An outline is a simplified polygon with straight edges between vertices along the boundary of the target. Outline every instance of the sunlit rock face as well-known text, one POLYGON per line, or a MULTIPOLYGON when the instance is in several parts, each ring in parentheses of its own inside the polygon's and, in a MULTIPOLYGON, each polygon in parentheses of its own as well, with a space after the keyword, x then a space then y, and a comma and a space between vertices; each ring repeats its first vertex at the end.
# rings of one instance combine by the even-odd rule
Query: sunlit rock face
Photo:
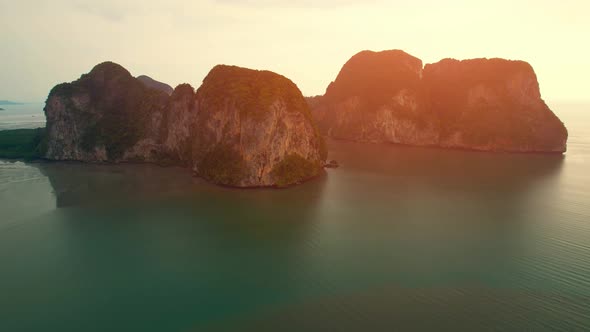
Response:
POLYGON ((568 133, 564 125, 548 107, 542 99, 534 70, 528 63, 521 61, 512 61, 501 59, 476 59, 460 61, 446 58, 438 63, 426 65, 424 69, 423 86, 427 92, 428 108, 431 114, 438 117, 440 125, 440 146, 446 147, 498 151, 525 152, 565 152, 568 133))
POLYGON ((147 162, 188 166, 203 178, 219 184, 242 187, 265 186, 285 186, 298 183, 315 176, 323 169, 326 153, 322 138, 312 121, 310 110, 296 85, 284 77, 274 73, 227 66, 217 66, 209 74, 197 94, 189 84, 181 84, 170 94, 147 86, 119 65, 109 62, 97 65, 90 73, 84 75, 77 81, 58 85, 50 92, 46 105, 47 129, 45 157, 52 160, 75 160, 89 162, 147 162))
POLYGON ((566 147, 567 132, 564 126, 541 99, 536 76, 531 66, 524 62, 499 59, 479 59, 460 61, 448 59, 422 67, 422 61, 400 50, 378 52, 363 51, 352 57, 344 66, 335 81, 330 84, 324 96, 308 99, 323 134, 335 138, 366 142, 388 142, 413 145, 471 149, 489 151, 532 152, 564 152, 566 147))
POLYGON ((378 52, 364 51, 355 55, 344 65, 335 81, 328 86, 326 93, 316 104, 313 111, 315 117, 322 132, 330 137, 365 142, 389 142, 420 145, 430 145, 439 138, 434 128, 434 120, 423 116, 424 104, 420 87, 422 72, 422 61, 400 50, 378 52))
POLYGON ((315 176, 322 170, 326 155, 325 146, 317 128, 313 123, 308 105, 296 85, 285 77, 268 71, 258 71, 232 66, 216 66, 210 72, 197 92, 198 114, 198 130, 192 138, 192 165, 195 172, 208 180, 222 184, 236 186, 284 186, 294 184, 315 176))

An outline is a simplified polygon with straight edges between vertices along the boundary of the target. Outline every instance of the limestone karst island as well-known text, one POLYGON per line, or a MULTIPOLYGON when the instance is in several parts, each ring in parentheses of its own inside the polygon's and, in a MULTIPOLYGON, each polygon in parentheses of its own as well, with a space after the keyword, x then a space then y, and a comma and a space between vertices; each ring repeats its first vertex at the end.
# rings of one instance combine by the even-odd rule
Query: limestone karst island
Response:
POLYGON ((50 91, 44 110, 47 122, 46 128, 14 140, 10 132, 0 133, 0 138, 5 136, 4 155, 8 157, 34 157, 50 161, 79 161, 91 163, 148 163, 184 166, 198 176, 216 184, 239 187, 286 187, 316 177, 322 173, 329 153, 326 138, 371 143, 390 143, 487 151, 565 153, 568 133, 564 125, 542 100, 535 72, 527 62, 499 59, 445 60, 424 66, 421 60, 400 50, 382 52, 364 51, 353 56, 343 67, 336 79, 327 87, 325 95, 305 98, 294 82, 276 73, 224 65, 213 67, 196 92, 188 83, 173 88, 144 75, 134 78, 123 66, 110 62, 101 63, 75 81, 57 85, 50 91))
POLYGON ((135 78, 120 65, 106 62, 98 65, 75 82, 58 85, 50 92, 45 109, 47 125, 42 156, 50 160, 75 160, 89 162, 143 162, 186 166, 205 179, 218 184, 241 187, 286 186, 298 183, 318 175, 323 168, 327 153, 324 141, 317 128, 304 98, 295 84, 286 78, 275 73, 221 65, 213 68, 195 93, 190 85, 180 85, 169 95, 167 87, 135 78))
POLYGON ((0 1, 0 155, 0 332, 445 332, 590 331, 590 97, 587 80, 590 75, 589 0, 404 1, 364 0, 62 0, 54 1, 0 1))
POLYGON ((541 98, 538 81, 532 67, 527 62, 499 59, 445 60, 424 66, 421 60, 402 51, 394 50, 380 52, 364 51, 353 56, 343 67, 335 81, 329 85, 324 96, 309 98, 313 113, 322 133, 328 137, 366 142, 385 142, 424 146, 431 146, 489 151, 531 152, 554 152, 561 153, 566 151, 567 131, 564 125, 547 106, 541 98))

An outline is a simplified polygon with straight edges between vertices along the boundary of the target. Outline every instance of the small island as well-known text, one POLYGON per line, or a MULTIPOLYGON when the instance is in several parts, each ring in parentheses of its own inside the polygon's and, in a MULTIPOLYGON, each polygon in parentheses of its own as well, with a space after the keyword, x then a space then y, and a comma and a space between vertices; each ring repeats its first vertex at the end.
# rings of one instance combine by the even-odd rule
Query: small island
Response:
POLYGON ((0 111, 4 111, 6 109, 0 108, 0 111))

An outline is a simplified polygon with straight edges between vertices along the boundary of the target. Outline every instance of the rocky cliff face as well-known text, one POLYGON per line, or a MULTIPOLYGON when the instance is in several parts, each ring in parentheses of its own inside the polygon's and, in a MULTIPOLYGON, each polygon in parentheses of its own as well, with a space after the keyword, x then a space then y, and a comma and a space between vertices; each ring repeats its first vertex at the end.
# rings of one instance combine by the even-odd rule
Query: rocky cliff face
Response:
POLYGON ((334 138, 368 142, 387 142, 426 146, 435 146, 493 151, 530 152, 564 152, 566 147, 567 132, 560 120, 551 112, 541 98, 536 77, 532 67, 525 62, 496 59, 479 59, 460 61, 447 59, 435 64, 426 65, 423 70, 421 60, 401 51, 394 50, 381 52, 364 51, 352 57, 344 66, 335 81, 331 83, 323 97, 310 99, 314 115, 323 134, 334 138))
POLYGON ((157 147, 159 130, 163 114, 166 108, 168 98, 165 93, 146 87, 121 66, 110 62, 105 62, 94 67, 90 73, 84 75, 75 82, 61 84, 53 88, 48 97, 44 111, 47 119, 47 145, 46 158, 57 160, 77 160, 90 162, 101 161, 153 161, 157 159, 158 152, 157 147))
POLYGON ((310 111, 301 93, 294 83, 284 77, 268 71, 258 71, 230 66, 217 66, 210 72, 197 92, 198 114, 198 131, 193 137, 192 152, 193 170, 205 178, 218 183, 242 186, 252 186, 289 185, 317 175, 322 168, 327 154, 318 130, 313 124, 310 111))
POLYGON ((192 138, 199 130, 197 122, 197 117, 198 111, 194 89, 188 84, 182 84, 176 87, 169 100, 168 109, 164 115, 165 117, 164 124, 161 131, 163 139, 163 149, 170 160, 175 160, 179 161, 186 166, 190 166, 192 159, 192 138))
POLYGON ((402 51, 394 50, 385 52, 363 51, 352 57, 343 67, 335 81, 328 86, 325 96, 315 104, 314 114, 322 131, 329 136, 340 139, 348 139, 364 142, 389 142, 422 145, 430 145, 433 140, 437 140, 437 134, 433 128, 435 120, 421 116, 425 106, 421 91, 422 61, 402 51))
POLYGON ((438 117, 440 137, 439 145, 445 147, 498 151, 525 152, 562 152, 566 151, 567 129, 542 100, 536 75, 533 69, 528 63, 521 61, 511 61, 500 59, 476 59, 459 61, 451 59, 446 59, 437 63, 426 65, 424 71, 423 86, 428 95, 429 113, 438 117))
POLYGON ((226 66, 214 67, 196 94, 190 85, 184 84, 177 87, 170 96, 160 90, 149 88, 119 65, 108 62, 99 65, 75 82, 58 85, 50 92, 46 105, 47 129, 45 158, 55 160, 76 160, 90 162, 148 162, 186 165, 203 177, 215 183, 242 187, 259 186, 284 186, 300 182, 316 175, 322 170, 325 157, 322 138, 312 122, 309 108, 297 87, 288 79, 273 73, 226 66))

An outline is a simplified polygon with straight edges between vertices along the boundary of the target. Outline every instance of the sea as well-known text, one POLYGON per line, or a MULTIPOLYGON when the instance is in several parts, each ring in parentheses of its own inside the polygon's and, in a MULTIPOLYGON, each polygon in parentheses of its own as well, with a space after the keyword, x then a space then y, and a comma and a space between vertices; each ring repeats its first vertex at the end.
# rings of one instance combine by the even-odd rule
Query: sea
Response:
POLYGON ((0 111, 0 130, 18 129, 22 129, 44 127, 46 121, 43 109, 45 105, 41 103, 21 103, 23 104, 7 105, 0 104, 0 108, 5 109, 0 111))
MULTIPOLYGON (((554 103, 550 105, 569 128, 568 152, 564 155, 488 153, 328 140, 329 156, 341 165, 306 183, 285 189, 232 189, 210 185, 181 168, 146 165, 93 165, 80 163, 0 161, 0 331, 444 331, 589 331, 590 323, 590 105, 581 103, 554 103)), ((43 127, 42 105, 26 104, 0 111, 0 129, 43 127)))

